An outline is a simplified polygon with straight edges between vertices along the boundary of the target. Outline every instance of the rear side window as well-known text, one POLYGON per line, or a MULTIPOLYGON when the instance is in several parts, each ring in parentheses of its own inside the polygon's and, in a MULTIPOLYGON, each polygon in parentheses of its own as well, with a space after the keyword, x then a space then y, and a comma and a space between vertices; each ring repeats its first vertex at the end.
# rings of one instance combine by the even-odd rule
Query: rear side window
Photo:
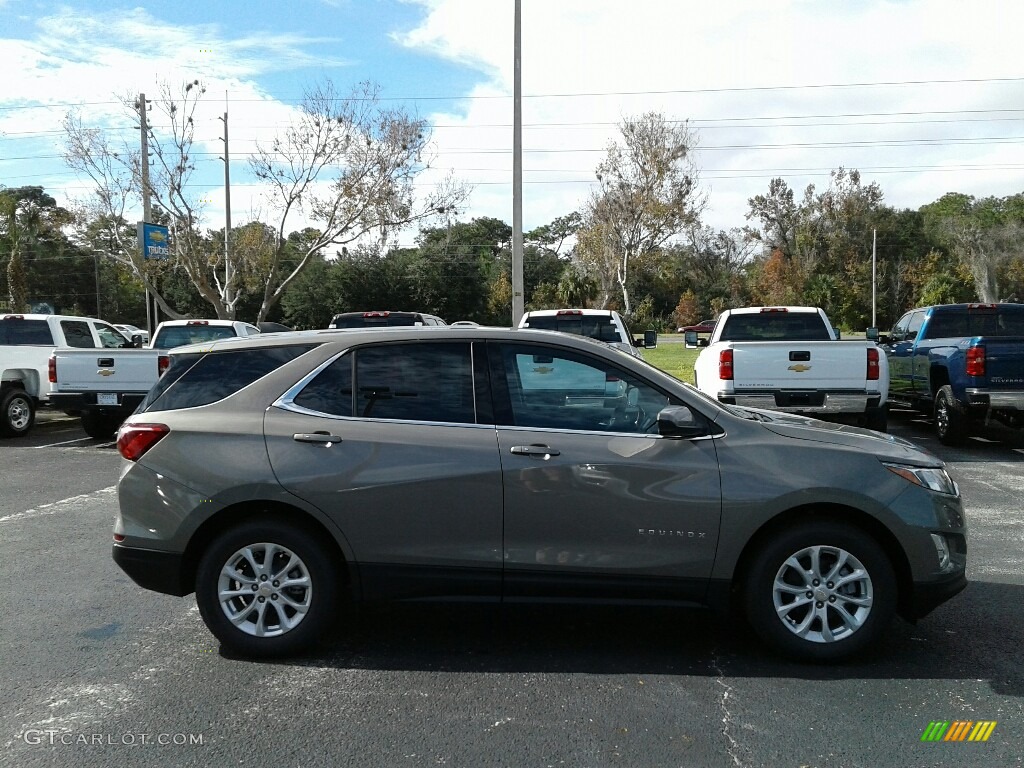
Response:
POLYGON ((622 340, 611 316, 566 314, 564 315, 532 316, 527 319, 525 327, 536 329, 556 331, 583 336, 609 343, 621 342, 622 340))
POLYGON ((296 405, 321 413, 339 416, 433 422, 475 423, 472 368, 469 342, 392 344, 359 348, 352 354, 342 356, 316 376, 293 400, 296 405), (353 364, 356 384, 353 388, 353 364))
POLYGON ((83 321, 71 321, 65 320, 60 323, 65 339, 67 346, 79 348, 96 348, 88 322, 83 321))
POLYGON ((172 326, 163 328, 157 336, 152 347, 160 349, 171 349, 181 346, 194 343, 202 343, 224 338, 231 338, 236 336, 234 329, 229 326, 198 325, 172 326))
POLYGON ((53 346, 54 342, 49 326, 45 320, 27 320, 15 318, 5 318, 0 321, 0 345, 34 345, 53 346))
POLYGON ((318 345, 298 345, 235 350, 209 353, 173 356, 172 365, 149 394, 141 407, 139 412, 173 410, 206 405, 224 399, 308 351, 318 345))

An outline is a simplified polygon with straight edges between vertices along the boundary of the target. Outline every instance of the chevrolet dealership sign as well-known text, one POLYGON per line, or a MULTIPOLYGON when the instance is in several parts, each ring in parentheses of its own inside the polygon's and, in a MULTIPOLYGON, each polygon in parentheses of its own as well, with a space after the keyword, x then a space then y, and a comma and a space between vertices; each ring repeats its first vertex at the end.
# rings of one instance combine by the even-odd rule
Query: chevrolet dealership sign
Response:
POLYGON ((167 227, 143 222, 139 222, 137 226, 140 247, 144 259, 166 259, 170 256, 169 237, 169 231, 167 227))

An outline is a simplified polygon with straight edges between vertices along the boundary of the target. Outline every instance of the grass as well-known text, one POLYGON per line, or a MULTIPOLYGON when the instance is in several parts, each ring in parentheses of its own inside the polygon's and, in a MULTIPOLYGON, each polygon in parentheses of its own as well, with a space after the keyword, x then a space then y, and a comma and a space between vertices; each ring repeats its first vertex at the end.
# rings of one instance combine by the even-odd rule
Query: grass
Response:
POLYGON ((646 361, 658 368, 683 381, 694 384, 693 366, 700 349, 694 348, 686 348, 683 343, 664 343, 659 337, 659 346, 653 349, 643 349, 642 353, 646 361))

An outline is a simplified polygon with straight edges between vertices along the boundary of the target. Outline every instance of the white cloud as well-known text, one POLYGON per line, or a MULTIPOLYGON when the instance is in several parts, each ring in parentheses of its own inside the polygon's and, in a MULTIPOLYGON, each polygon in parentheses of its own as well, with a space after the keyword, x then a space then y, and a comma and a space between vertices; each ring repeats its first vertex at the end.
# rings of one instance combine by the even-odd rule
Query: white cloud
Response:
MULTIPOLYGON (((716 5, 639 0, 627 3, 586 0, 522 0, 522 69, 525 182, 542 177, 591 178, 602 153, 578 151, 606 147, 622 118, 654 109, 673 119, 692 119, 701 137, 696 159, 710 190, 709 223, 722 227, 742 225, 748 197, 766 190, 770 176, 780 175, 799 191, 809 182, 827 186, 829 168, 865 168, 864 179, 878 181, 893 206, 917 207, 952 189, 977 194, 1010 194, 1024 188, 1018 144, 943 144, 942 139, 1018 135, 1021 113, 971 114, 967 111, 1019 108, 1024 81, 996 82, 992 78, 1020 78, 1019 30, 1024 22, 1024 5, 995 2, 964 4, 951 0, 842 4, 822 2, 730 2, 716 5), (960 113, 807 120, 755 120, 750 128, 736 118, 958 111, 960 113), (1017 166, 1009 169, 888 172, 896 167, 970 165, 1017 166), (907 83, 872 87, 813 87, 857 83, 907 83), (884 146, 881 142, 932 140, 932 144, 884 146), (972 80, 990 81, 916 84, 907 81, 972 80), (530 149, 555 149, 557 153, 531 154, 530 149)), ((471 95, 512 94, 512 6, 463 0, 429 2, 424 23, 398 38, 406 45, 477 69, 484 79, 471 95)), ((452 154, 462 148, 511 149, 512 100, 466 99, 463 114, 432 116, 441 126, 435 133, 444 164, 457 169, 498 167, 489 174, 465 170, 467 178, 511 181, 511 154, 452 154)), ((524 226, 537 225, 583 204, 586 185, 524 184, 524 226)), ((510 187, 478 187, 474 207, 487 214, 511 220, 510 187)))

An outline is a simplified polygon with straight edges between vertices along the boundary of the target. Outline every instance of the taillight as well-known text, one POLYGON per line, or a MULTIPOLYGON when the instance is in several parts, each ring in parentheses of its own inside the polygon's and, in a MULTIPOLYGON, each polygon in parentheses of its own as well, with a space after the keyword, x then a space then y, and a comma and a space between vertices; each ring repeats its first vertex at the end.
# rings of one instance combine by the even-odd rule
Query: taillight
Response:
POLYGON ((557 316, 565 316, 570 315, 575 316, 579 316, 583 315, 583 310, 558 310, 556 313, 557 316))
POLYGON ((880 379, 879 351, 877 347, 869 347, 867 350, 867 380, 872 381, 876 381, 880 379))
POLYGON ((733 350, 730 349, 720 350, 719 361, 719 380, 733 380, 733 350))
POLYGON ((48 381, 51 383, 56 383, 57 381, 56 355, 51 354, 48 361, 48 381))
POLYGON ((981 377, 985 376, 985 346, 970 347, 966 351, 966 373, 970 376, 981 377))
POLYGON ((158 368, 158 377, 163 375, 169 367, 170 360, 169 355, 160 355, 157 360, 158 368))
POLYGON ((118 436, 117 443, 118 450, 124 458, 134 462, 140 458, 154 445, 170 431, 169 427, 163 424, 132 424, 122 426, 118 436))

